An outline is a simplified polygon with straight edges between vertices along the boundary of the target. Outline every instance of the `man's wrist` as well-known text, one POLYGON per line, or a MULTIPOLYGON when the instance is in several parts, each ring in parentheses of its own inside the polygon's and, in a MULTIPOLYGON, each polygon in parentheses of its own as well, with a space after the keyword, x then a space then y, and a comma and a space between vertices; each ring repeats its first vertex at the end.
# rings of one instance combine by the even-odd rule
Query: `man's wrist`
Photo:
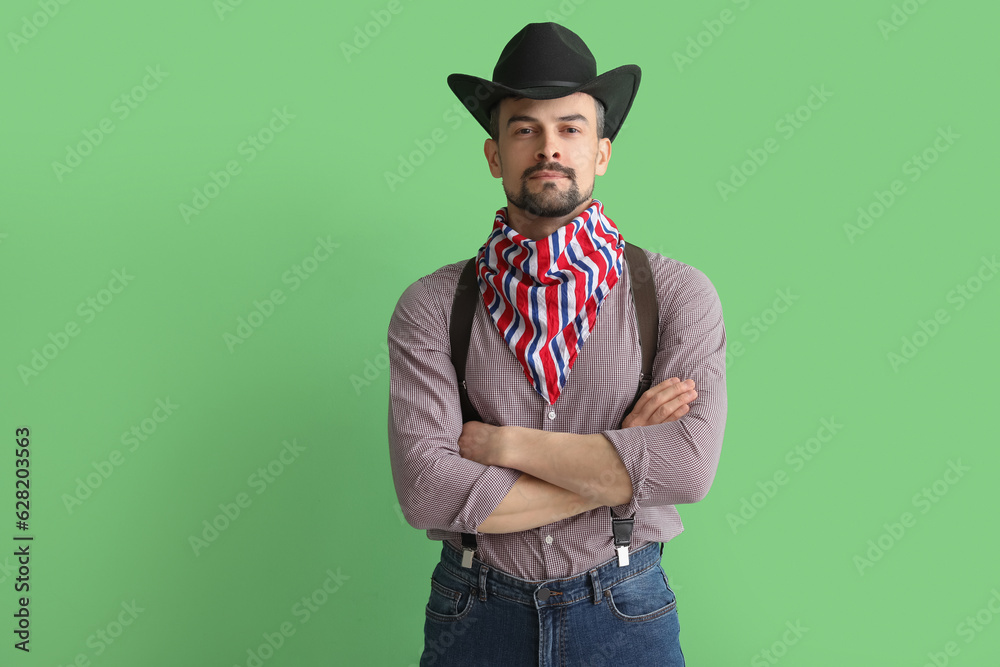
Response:
POLYGON ((501 466, 517 470, 521 470, 520 465, 523 465, 522 453, 524 450, 524 444, 529 434, 527 429, 516 426, 500 426, 501 447, 498 450, 500 454, 501 462, 501 466))

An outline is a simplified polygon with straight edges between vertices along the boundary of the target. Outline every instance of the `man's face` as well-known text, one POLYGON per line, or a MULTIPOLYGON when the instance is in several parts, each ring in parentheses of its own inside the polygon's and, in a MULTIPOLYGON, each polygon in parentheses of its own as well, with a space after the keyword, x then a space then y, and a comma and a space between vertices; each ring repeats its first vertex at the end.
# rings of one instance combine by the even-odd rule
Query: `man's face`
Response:
POLYGON ((550 100, 536 100, 524 98, 504 98, 500 103, 498 140, 487 139, 484 149, 493 176, 502 179, 508 202, 534 217, 562 217, 575 213, 591 200, 596 175, 605 174, 611 151, 610 140, 597 138, 595 99, 584 92, 550 100))

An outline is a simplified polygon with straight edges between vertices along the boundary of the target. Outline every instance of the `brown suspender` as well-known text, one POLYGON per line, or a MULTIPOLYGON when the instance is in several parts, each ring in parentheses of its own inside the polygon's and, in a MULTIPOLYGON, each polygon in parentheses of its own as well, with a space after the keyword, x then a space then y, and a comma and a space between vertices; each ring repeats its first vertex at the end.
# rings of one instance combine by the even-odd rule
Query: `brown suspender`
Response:
MULTIPOLYGON (((651 386, 653 361, 657 347, 659 322, 657 298, 650 265, 644 250, 626 241, 624 251, 629 271, 631 295, 634 303, 641 347, 641 369, 637 391, 623 418, 633 410, 638 399, 651 386)), ((476 309, 482 304, 476 273, 476 258, 472 258, 465 265, 457 285, 451 314, 450 329, 451 355, 457 376, 463 423, 470 421, 482 421, 478 412, 471 403, 465 379, 465 371, 472 325, 476 309)), ((633 518, 619 519, 612 513, 615 543, 619 551, 619 564, 627 564, 627 552, 633 518)), ((475 534, 463 533, 462 540, 464 549, 463 566, 471 567, 472 556, 477 547, 475 534)))
POLYGON ((469 399, 465 377, 466 362, 475 312, 481 301, 476 274, 476 257, 467 262, 458 281, 454 298, 450 323, 451 357, 457 375, 463 423, 470 421, 483 421, 469 399))

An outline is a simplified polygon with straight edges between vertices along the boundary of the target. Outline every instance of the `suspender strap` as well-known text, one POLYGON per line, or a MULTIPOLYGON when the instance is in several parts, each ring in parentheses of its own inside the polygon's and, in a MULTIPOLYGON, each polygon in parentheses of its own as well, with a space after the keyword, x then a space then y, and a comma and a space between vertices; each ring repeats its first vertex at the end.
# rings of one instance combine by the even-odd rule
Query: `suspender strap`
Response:
MULTIPOLYGON (((636 393, 630 405, 623 414, 623 418, 631 413, 642 394, 650 388, 652 379, 652 368, 658 342, 659 327, 658 306, 652 272, 648 259, 643 249, 625 241, 625 254, 629 270, 631 295, 633 300, 641 349, 641 367, 639 381, 636 393)), ((634 523, 634 514, 626 518, 615 517, 613 509, 609 508, 611 516, 614 541, 620 567, 628 566, 629 562, 629 549, 634 523)))
MULTIPOLYGON (((633 410, 639 398, 651 386, 653 360, 657 349, 659 323, 658 306, 650 264, 644 250, 626 241, 624 252, 629 271, 631 295, 634 303, 641 348, 641 369, 637 391, 629 407, 624 413, 625 417, 633 410)), ((474 316, 480 302, 480 295, 476 272, 476 258, 472 257, 464 266, 457 285, 452 309, 450 327, 451 356, 456 372, 463 422, 483 420, 469 399, 465 375, 466 364, 474 316)), ((628 551, 635 517, 616 518, 612 509, 613 534, 620 566, 628 565, 628 551)), ((471 567, 474 553, 478 547, 476 536, 470 533, 462 533, 463 567, 471 567)))
POLYGON ((653 361, 657 348, 659 328, 658 305, 651 268, 644 250, 625 241, 625 254, 629 269, 631 294, 634 303, 641 350, 641 368, 638 388, 630 405, 624 413, 623 418, 631 413, 640 397, 651 386, 653 361))
MULTIPOLYGON (((466 262, 457 285, 452 309, 450 331, 452 361, 456 371, 463 423, 471 421, 482 421, 481 417, 470 401, 465 378, 465 371, 472 326, 480 295, 476 273, 476 257, 466 262)), ((462 567, 471 568, 474 554, 478 547, 476 535, 471 533, 462 533, 463 556, 462 567)))
POLYGON ((463 423, 470 421, 483 421, 469 399, 465 376, 466 363, 474 315, 480 301, 480 294, 476 274, 476 257, 467 262, 458 281, 452 307, 450 333, 452 362, 456 370, 462 413, 463 423))

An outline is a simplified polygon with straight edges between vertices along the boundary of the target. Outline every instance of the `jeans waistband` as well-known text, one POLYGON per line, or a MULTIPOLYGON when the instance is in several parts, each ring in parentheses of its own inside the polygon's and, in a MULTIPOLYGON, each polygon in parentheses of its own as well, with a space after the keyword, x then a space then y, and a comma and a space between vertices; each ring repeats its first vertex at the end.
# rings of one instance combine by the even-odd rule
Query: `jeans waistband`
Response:
POLYGON ((492 594, 532 606, 539 607, 565 605, 589 599, 596 605, 603 600, 603 591, 626 579, 640 574, 660 563, 661 557, 661 543, 653 542, 629 554, 629 565, 619 568, 617 556, 583 573, 571 577, 541 580, 525 580, 489 566, 474 557, 471 568, 461 567, 462 552, 449 543, 444 541, 442 549, 441 566, 447 568, 450 574, 464 581, 476 589, 478 597, 484 601, 492 594))

